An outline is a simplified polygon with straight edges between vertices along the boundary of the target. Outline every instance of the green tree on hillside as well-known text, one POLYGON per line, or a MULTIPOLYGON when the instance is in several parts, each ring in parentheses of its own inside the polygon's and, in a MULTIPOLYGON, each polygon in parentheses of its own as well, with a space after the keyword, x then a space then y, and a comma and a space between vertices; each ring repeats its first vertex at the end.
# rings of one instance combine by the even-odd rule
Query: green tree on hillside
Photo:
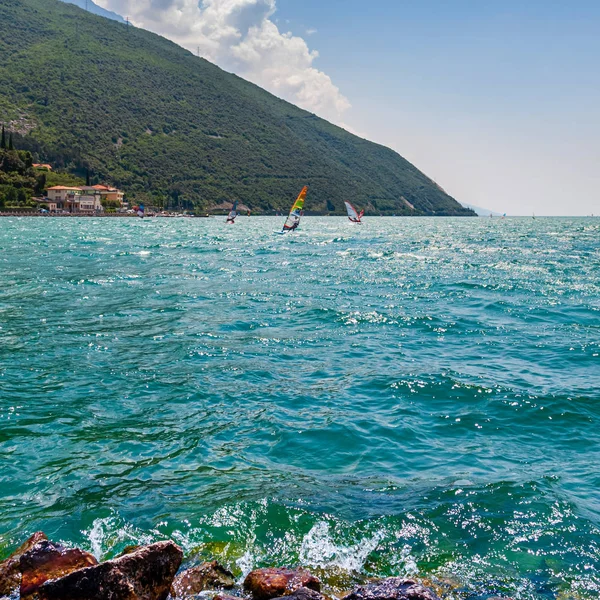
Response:
POLYGON ((36 183, 34 189, 34 193, 38 195, 39 195, 43 194, 46 188, 47 182, 47 178, 45 173, 41 173, 36 179, 36 183))
POLYGON ((6 148, 0 150, 0 196, 4 205, 12 206, 17 205, 22 206, 27 205, 34 192, 36 181, 35 172, 33 168, 33 158, 30 152, 13 150, 6 148))
POLYGON ((5 195, 5 203, 10 206, 11 205, 15 205, 18 199, 17 192, 15 188, 13 187, 9 187, 5 195))
POLYGON ((9 136, 8 149, 9 151, 13 151, 14 149, 13 138, 12 131, 9 136))
POLYGON ((5 128, 3 124, 2 129, 0 144, 0 149, 6 149, 6 141, 5 128))

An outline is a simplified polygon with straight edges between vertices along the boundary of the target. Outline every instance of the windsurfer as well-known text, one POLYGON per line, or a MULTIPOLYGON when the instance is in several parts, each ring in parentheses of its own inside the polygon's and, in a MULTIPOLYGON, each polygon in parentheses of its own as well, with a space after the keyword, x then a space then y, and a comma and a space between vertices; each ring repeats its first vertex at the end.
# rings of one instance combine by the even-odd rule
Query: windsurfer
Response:
POLYGON ((306 195, 308 188, 306 185, 302 190, 296 201, 292 207, 288 217, 285 222, 281 233, 285 233, 294 230, 298 228, 301 218, 303 215, 303 208, 306 195))
POLYGON ((227 223, 234 224, 235 220, 238 215, 237 210, 237 201, 235 201, 229 214, 226 221, 227 223))

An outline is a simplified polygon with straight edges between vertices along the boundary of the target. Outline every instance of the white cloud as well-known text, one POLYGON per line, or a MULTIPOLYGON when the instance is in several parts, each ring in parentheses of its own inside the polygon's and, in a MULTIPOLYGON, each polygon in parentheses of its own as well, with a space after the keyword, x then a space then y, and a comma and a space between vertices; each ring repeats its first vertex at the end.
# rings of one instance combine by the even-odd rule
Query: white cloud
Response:
POLYGON ((313 66, 319 52, 311 51, 303 38, 280 31, 272 18, 276 8, 276 0, 174 0, 95 0, 103 7, 129 17, 133 24, 165 36, 195 53, 199 47, 200 55, 225 69, 233 72, 306 109, 335 122, 340 122, 350 103, 326 74, 313 66))

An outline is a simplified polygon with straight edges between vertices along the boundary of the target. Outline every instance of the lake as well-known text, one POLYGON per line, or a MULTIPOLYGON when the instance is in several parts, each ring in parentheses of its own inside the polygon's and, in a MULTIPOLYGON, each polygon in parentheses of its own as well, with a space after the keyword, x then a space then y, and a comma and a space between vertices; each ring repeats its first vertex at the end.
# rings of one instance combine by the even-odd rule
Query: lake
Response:
POLYGON ((170 538, 200 558, 218 558, 240 576, 255 566, 301 564, 316 572, 337 593, 364 575, 417 575, 446 586, 451 598, 483 598, 502 593, 519 599, 598 598, 600 583, 600 218, 481 219, 366 218, 360 226, 341 218, 304 218, 299 231, 278 237, 283 218, 240 217, 232 227, 220 219, 5 218, 0 220, 0 558, 36 529, 107 559, 129 544, 170 538))

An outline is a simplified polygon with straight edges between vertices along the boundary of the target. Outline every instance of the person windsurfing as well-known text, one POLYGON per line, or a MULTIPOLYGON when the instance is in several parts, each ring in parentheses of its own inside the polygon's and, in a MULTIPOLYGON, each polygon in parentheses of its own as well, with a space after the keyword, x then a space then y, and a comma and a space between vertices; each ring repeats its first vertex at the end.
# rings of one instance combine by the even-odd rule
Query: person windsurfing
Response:
POLYGON ((308 187, 306 186, 303 188, 291 209, 289 214, 285 222, 281 233, 285 233, 297 229, 300 223, 300 220, 303 215, 303 209, 308 187))
POLYGON ((347 210, 348 217, 351 222, 360 224, 362 218, 364 214, 364 208, 359 214, 350 202, 345 201, 344 203, 347 210))
POLYGON ((231 224, 235 223, 235 220, 238 215, 237 210, 237 204, 238 204, 237 200, 236 200, 233 205, 232 209, 229 214, 227 218, 226 222, 231 224))

